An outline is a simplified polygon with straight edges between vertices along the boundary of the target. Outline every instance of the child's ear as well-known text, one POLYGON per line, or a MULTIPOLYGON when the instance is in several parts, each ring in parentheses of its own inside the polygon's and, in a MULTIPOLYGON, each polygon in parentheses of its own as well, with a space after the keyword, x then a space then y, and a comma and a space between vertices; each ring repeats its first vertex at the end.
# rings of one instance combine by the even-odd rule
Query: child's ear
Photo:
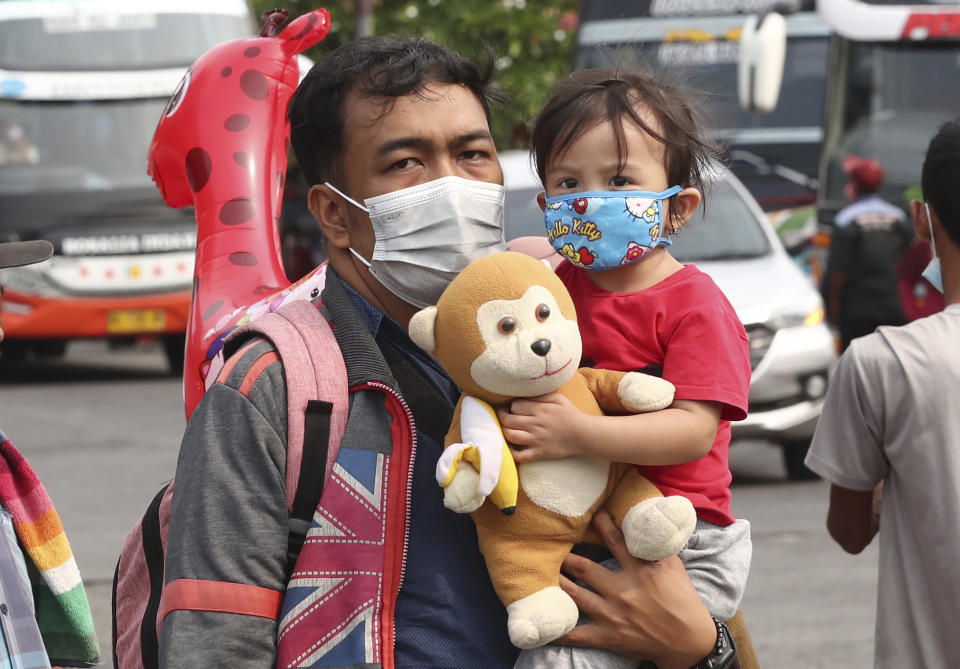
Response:
POLYGON ((675 233, 686 223, 696 210, 700 203, 702 198, 700 191, 692 187, 686 187, 670 199, 670 210, 667 220, 668 228, 671 233, 675 233))
POLYGON ((546 204, 545 199, 545 192, 539 192, 537 195, 536 200, 542 211, 545 211, 546 204))

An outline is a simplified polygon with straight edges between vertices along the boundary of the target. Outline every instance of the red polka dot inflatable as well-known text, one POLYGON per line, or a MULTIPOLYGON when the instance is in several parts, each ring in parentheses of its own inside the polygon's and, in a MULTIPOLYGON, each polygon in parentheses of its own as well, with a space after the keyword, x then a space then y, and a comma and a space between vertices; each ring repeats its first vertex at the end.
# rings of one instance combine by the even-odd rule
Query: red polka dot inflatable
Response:
POLYGON ((233 328, 291 299, 306 298, 323 284, 322 266, 291 286, 286 278, 281 261, 278 225, 286 169, 289 128, 286 118, 287 104, 299 81, 298 54, 322 40, 330 30, 329 12, 317 9, 299 17, 280 29, 288 14, 281 9, 266 13, 260 36, 221 43, 200 57, 188 70, 162 115, 148 153, 148 171, 170 207, 194 206, 198 229, 192 301, 188 324, 184 379, 184 396, 187 418, 222 365, 222 339, 233 328))

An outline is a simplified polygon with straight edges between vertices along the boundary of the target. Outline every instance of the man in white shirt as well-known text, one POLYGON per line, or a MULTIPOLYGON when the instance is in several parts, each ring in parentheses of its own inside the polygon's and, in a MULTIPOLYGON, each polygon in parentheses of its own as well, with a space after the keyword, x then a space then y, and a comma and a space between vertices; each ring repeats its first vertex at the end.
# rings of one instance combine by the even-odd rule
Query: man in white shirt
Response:
POLYGON ((918 237, 932 244, 934 259, 923 275, 944 293, 946 310, 900 327, 881 327, 874 333, 854 340, 840 360, 805 464, 831 483, 827 528, 833 538, 848 552, 856 554, 869 544, 881 526, 875 667, 960 667, 960 637, 955 630, 960 611, 960 580, 956 577, 960 550, 960 358, 960 179, 960 118, 943 126, 928 147, 921 180, 925 203, 911 202, 911 213, 918 237))

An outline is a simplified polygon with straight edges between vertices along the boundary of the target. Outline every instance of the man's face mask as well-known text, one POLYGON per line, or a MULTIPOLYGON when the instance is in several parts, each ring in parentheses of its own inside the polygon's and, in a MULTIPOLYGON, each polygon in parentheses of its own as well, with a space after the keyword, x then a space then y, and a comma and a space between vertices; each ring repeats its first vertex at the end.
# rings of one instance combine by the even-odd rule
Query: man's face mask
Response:
POLYGON ((930 241, 932 253, 932 258, 922 273, 923 278, 930 282, 935 289, 942 294, 944 290, 940 260, 936 252, 935 241, 933 235, 932 220, 929 206, 925 201, 924 205, 926 212, 930 234, 930 241))
POLYGON ((504 190, 501 185, 450 176, 364 200, 364 205, 359 204, 329 183, 325 184, 348 201, 369 214, 375 237, 372 258, 368 261, 351 248, 350 252, 369 268, 372 274, 383 286, 409 304, 421 308, 436 304, 442 292, 457 274, 473 260, 493 252, 506 250, 503 234, 503 214, 504 190))
POLYGON ((656 247, 671 245, 663 220, 663 201, 681 191, 681 186, 675 186, 661 192, 635 191, 592 191, 559 195, 547 199, 544 213, 547 235, 556 252, 577 266, 593 270, 608 270, 638 261, 656 247))

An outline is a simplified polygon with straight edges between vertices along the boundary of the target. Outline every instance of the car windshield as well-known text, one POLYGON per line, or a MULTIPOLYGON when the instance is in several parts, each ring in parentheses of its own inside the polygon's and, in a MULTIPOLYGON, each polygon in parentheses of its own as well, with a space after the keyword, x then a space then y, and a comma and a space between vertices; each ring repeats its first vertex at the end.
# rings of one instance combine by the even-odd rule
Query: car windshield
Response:
POLYGON ((0 194, 23 194, 40 191, 92 191, 151 185, 146 170, 148 143, 167 100, 152 99, 88 102, 0 102, 0 194))
POLYGON ((673 238, 673 243, 670 249, 672 255, 678 260, 685 263, 701 261, 760 257, 771 253, 770 243, 762 228, 757 216, 740 194, 727 181, 718 181, 709 188, 706 200, 706 207, 702 204, 687 223, 673 238))
MULTIPOLYGON (((771 253, 770 243, 755 212, 737 191, 726 180, 719 180, 709 188, 705 210, 702 204, 675 238, 670 252, 683 263, 713 260, 760 257, 771 253)), ((544 216, 536 202, 536 196, 541 189, 535 185, 518 188, 508 188, 505 205, 505 233, 508 240, 524 236, 545 236, 544 216)))
POLYGON ((86 3, 77 3, 77 11, 72 15, 0 20, 0 68, 8 70, 36 71, 53 69, 62 71, 139 69, 187 66, 200 54, 220 42, 254 34, 249 19, 245 14, 183 13, 137 11, 102 13, 86 13, 79 10, 86 3))

